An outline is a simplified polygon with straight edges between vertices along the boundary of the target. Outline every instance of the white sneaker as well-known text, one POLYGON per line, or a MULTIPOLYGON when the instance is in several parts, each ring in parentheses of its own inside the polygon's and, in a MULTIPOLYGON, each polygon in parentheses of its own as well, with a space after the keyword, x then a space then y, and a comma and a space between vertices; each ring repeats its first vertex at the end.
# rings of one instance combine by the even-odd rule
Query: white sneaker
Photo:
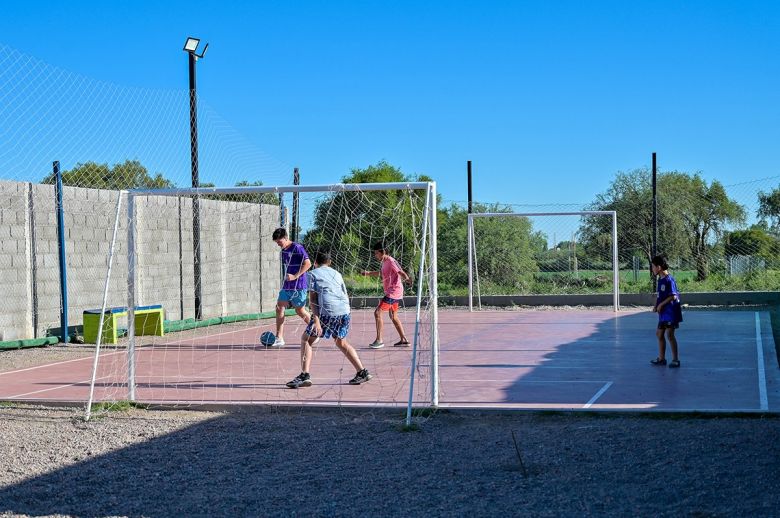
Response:
POLYGON ((286 344, 283 338, 279 337, 278 336, 276 340, 271 346, 271 347, 278 348, 282 347, 286 344))

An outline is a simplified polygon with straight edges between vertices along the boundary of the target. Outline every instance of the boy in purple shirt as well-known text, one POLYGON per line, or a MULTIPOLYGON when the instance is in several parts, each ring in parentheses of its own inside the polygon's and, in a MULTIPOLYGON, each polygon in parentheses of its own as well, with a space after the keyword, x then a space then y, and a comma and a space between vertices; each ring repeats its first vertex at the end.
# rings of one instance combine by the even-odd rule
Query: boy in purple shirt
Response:
POLYGON ((310 321, 310 315, 306 309, 308 282, 306 272, 313 266, 304 247, 300 244, 289 240, 286 228, 277 228, 272 235, 274 242, 282 249, 281 253, 285 274, 283 284, 278 297, 276 308, 276 340, 272 347, 281 347, 285 345, 283 334, 286 308, 290 305, 294 307, 296 312, 304 321, 308 325, 310 321))
POLYGON ((665 333, 668 337, 673 358, 669 364, 669 368, 679 368, 680 364, 678 352, 678 345, 675 335, 675 330, 683 320, 679 293, 674 278, 669 274, 667 260, 662 256, 656 256, 651 260, 653 273, 659 277, 657 283, 658 287, 657 300, 653 310, 658 313, 659 317, 656 334, 658 340, 659 356, 650 363, 660 367, 667 364, 665 357, 666 349, 665 333))

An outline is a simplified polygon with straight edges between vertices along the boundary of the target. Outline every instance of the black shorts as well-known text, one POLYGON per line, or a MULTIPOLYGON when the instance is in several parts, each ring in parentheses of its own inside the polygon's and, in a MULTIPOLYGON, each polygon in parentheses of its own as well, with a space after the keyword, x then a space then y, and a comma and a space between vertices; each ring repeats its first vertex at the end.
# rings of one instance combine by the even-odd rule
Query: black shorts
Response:
POLYGON ((679 328, 679 322, 663 321, 659 321, 657 328, 660 329, 675 329, 679 328))

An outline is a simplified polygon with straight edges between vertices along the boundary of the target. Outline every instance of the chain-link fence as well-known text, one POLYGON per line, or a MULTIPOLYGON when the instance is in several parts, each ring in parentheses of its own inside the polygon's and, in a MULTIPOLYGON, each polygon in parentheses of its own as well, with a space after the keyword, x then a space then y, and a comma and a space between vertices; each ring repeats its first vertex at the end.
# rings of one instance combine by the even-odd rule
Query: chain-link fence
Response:
MULTIPOLYGON (((780 175, 731 185, 705 180, 699 175, 673 171, 659 173, 657 195, 657 230, 654 238, 651 174, 646 169, 617 174, 610 189, 592 201, 579 204, 550 204, 474 203, 474 212, 535 213, 555 213, 594 210, 614 210, 617 214, 618 261, 621 293, 649 293, 654 291, 649 262, 654 252, 665 255, 682 290, 690 292, 747 291, 780 291, 780 175)), ((609 218, 561 216, 539 217, 523 218, 487 218, 475 227, 473 274, 479 280, 481 293, 509 295, 513 294, 608 293, 611 289, 611 222, 609 218)), ((467 211, 465 202, 444 201, 441 208, 439 268, 443 294, 462 295, 468 293, 467 211)))
MULTIPOLYGON (((100 307, 117 200, 121 189, 191 187, 194 181, 190 91, 131 88, 99 81, 55 67, 0 44, 0 274, 0 288, 7 295, 0 300, 0 341, 36 339, 52 334, 61 336, 66 318, 72 335, 79 334, 83 311, 100 307), (54 162, 58 162, 63 186, 61 203, 56 200, 54 162), (63 315, 65 295, 68 305, 63 315)), ((293 183, 293 167, 264 154, 219 116, 208 104, 197 98, 197 166, 199 186, 274 185, 293 183)), ((171 207, 171 217, 152 221, 160 240, 160 258, 170 255, 181 268, 169 281, 181 287, 181 301, 166 309, 172 318, 193 317, 186 302, 192 297, 193 233, 196 220, 193 206, 171 207)), ((115 265, 117 274, 110 288, 112 294, 126 291, 126 263, 115 265)), ((117 241, 117 262, 126 261, 125 233, 117 241)), ((272 205, 278 215, 279 198, 272 196, 250 201, 272 205)))
MULTIPOLYGON (((67 308, 73 324, 78 324, 81 311, 100 302, 85 296, 89 287, 102 284, 111 236, 111 214, 120 189, 192 186, 190 93, 186 90, 158 90, 122 87, 62 70, 0 45, 0 287, 6 295, 0 302, 0 341, 46 336, 60 325, 62 285, 67 274, 75 306, 67 308), (59 232, 53 162, 60 163, 63 185, 63 228, 59 232), (60 267, 61 247, 65 245, 65 260, 60 267)), ((698 175, 668 170, 658 175, 656 251, 665 254, 682 291, 780 291, 780 175, 737 184, 706 180, 698 175)), ((610 293, 612 236, 610 218, 550 218, 487 219, 475 227, 472 271, 484 294, 545 294, 610 293)), ((621 293, 649 293, 654 291, 649 266, 654 244, 650 170, 616 173, 608 191, 576 204, 529 205, 507 202, 475 204, 475 212, 569 212, 589 210, 616 211, 619 281, 621 293)), ((294 167, 265 155, 225 122, 209 105, 197 99, 199 186, 291 185, 294 167)), ((439 279, 441 296, 468 294, 469 267, 466 202, 444 201, 439 204, 439 279)), ((177 207, 177 217, 163 225, 175 235, 193 233, 191 207, 177 207)), ((165 249, 186 249, 178 240, 165 249)), ((280 203, 269 198, 258 201, 267 205, 280 203)), ((177 315, 187 316, 180 306, 177 315)))

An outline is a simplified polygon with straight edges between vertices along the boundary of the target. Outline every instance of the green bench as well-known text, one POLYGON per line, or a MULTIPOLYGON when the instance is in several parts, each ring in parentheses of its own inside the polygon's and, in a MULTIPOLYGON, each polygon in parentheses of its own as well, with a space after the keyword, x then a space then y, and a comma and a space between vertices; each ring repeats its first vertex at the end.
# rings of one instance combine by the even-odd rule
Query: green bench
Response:
MULTIPOLYGON (((135 335, 149 335, 164 336, 164 313, 162 305, 137 306, 134 311, 135 321, 135 335)), ((118 336, 117 318, 127 315, 127 307, 106 308, 101 343, 108 344, 116 344, 118 336)), ((85 343, 97 343, 98 331, 101 309, 83 311, 83 334, 85 343)))

